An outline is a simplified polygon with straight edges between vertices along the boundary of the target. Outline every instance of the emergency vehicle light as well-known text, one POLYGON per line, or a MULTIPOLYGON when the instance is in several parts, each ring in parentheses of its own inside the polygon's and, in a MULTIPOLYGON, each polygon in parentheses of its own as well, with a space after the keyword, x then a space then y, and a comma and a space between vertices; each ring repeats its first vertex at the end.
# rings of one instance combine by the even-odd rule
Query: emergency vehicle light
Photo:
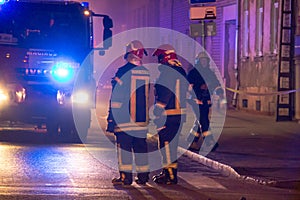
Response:
POLYGON ((84 14, 85 16, 89 16, 90 15, 90 11, 88 10, 84 10, 84 14))
POLYGON ((85 8, 89 8, 89 2, 82 2, 81 5, 85 8))
POLYGON ((4 90, 0 88, 0 104, 5 101, 8 100, 8 96, 4 90))
POLYGON ((53 66, 52 71, 52 75, 55 80, 59 82, 67 82, 71 80, 73 78, 74 74, 74 69, 70 63, 60 62, 53 66))
POLYGON ((5 0, 0 0, 0 5, 5 3, 7 1, 5 0))

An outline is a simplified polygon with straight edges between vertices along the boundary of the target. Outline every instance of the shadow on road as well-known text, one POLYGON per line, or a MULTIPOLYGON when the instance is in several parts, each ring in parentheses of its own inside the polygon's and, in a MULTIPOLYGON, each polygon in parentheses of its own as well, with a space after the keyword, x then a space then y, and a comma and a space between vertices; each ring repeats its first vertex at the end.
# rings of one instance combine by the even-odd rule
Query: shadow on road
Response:
POLYGON ((80 139, 78 138, 71 138, 73 139, 63 137, 62 135, 51 135, 47 134, 45 130, 41 129, 34 129, 34 126, 32 129, 28 128, 23 128, 5 127, 1 127, 0 130, 0 142, 14 143, 21 144, 51 144, 56 143, 54 144, 63 143, 81 143, 80 139))

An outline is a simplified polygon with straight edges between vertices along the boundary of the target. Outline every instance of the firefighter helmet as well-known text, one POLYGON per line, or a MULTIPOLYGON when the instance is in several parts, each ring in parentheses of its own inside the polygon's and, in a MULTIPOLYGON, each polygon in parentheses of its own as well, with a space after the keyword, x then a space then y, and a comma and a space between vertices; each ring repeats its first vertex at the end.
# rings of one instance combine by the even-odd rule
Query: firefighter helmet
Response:
POLYGON ((142 59, 144 54, 147 56, 148 55, 146 50, 145 50, 143 45, 140 41, 136 40, 135 40, 133 41, 132 41, 126 45, 126 52, 124 56, 124 59, 127 59, 128 55, 131 54, 140 59, 142 59))
POLYGON ((201 59, 208 59, 206 60, 210 61, 210 57, 208 55, 206 51, 202 51, 200 52, 199 52, 195 59, 195 63, 196 65, 199 64, 201 59))
POLYGON ((157 56, 158 58, 158 62, 162 64, 170 64, 170 61, 175 61, 180 65, 181 65, 179 61, 176 53, 174 47, 168 44, 164 44, 155 49, 152 55, 153 56, 157 56))

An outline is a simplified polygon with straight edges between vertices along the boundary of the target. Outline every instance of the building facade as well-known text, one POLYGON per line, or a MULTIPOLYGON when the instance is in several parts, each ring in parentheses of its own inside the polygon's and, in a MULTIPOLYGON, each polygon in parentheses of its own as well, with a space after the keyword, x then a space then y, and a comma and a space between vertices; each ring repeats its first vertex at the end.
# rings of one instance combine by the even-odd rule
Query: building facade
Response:
MULTIPOLYGON (((116 10, 121 14, 121 18, 117 20, 116 30, 120 32, 135 28, 152 26, 166 28, 188 35, 198 42, 207 50, 217 67, 225 84, 228 89, 226 93, 228 106, 247 111, 256 112, 259 114, 278 115, 278 99, 285 99, 285 96, 278 95, 279 84, 288 82, 292 83, 288 89, 292 91, 297 90, 299 92, 291 92, 290 111, 291 109, 292 119, 300 120, 300 46, 300 0, 217 0, 213 2, 195 5, 191 5, 189 0, 125 0, 121 5, 119 0, 113 0, 109 3, 115 2, 114 6, 110 6, 112 14, 116 14, 116 10), (282 2, 288 3, 293 2, 295 5, 291 8, 294 12, 295 21, 293 46, 294 50, 290 59, 293 63, 290 77, 288 81, 283 77, 279 78, 281 34, 282 2), (189 15, 191 6, 216 6, 216 19, 209 20, 205 20, 205 23, 213 23, 215 24, 213 33, 195 36, 191 31, 190 27, 194 24, 202 23, 202 20, 191 20, 189 15)), ((182 41, 176 41, 175 48, 182 49, 191 52, 191 58, 197 54, 189 44, 182 44, 182 41)), ((163 42, 168 43, 169 38, 162 38, 163 42)))
POLYGON ((297 47, 297 43, 299 36, 299 28, 295 22, 299 19, 299 0, 243 0, 239 2, 239 19, 240 23, 239 36, 240 46, 238 71, 239 75, 239 90, 244 92, 239 94, 238 103, 238 108, 276 116, 276 120, 286 119, 290 120, 295 119, 299 120, 300 107, 299 104, 299 92, 295 92, 299 86, 299 54, 299 44, 297 47), (283 91, 289 94, 280 95, 278 94, 283 91), (282 106, 284 101, 286 101, 285 106, 282 106), (284 61, 286 57, 288 60, 284 61))
MULTIPOLYGON (((300 119, 300 99, 299 95, 300 81, 299 76, 300 59, 299 46, 300 48, 299 29, 300 21, 299 0, 218 0, 214 3, 208 3, 195 6, 216 6, 217 16, 215 20, 212 21, 216 23, 216 35, 194 38, 201 43, 210 54, 220 71, 225 84, 230 90, 227 90, 227 101, 229 107, 233 106, 239 109, 254 112, 276 116, 280 114, 280 109, 278 112, 278 99, 284 99, 285 95, 278 95, 280 89, 278 85, 282 82, 290 82, 292 83, 288 91, 291 99, 290 103, 291 115, 291 119, 300 119), (293 37, 294 51, 290 58, 293 62, 292 68, 290 72, 290 81, 283 77, 283 81, 279 76, 279 72, 283 67, 279 69, 281 40, 281 30, 282 4, 290 5, 291 1, 294 3, 292 8, 285 10, 293 10, 296 22, 294 25, 295 31, 293 37)), ((190 24, 199 23, 201 22, 189 19, 189 10, 191 6, 188 0, 163 0, 160 4, 160 20, 159 26, 168 28, 179 31, 186 34, 190 33, 189 28, 190 24)), ((282 46, 282 54, 286 50, 282 46)), ((282 18, 286 21, 287 14, 282 18)))

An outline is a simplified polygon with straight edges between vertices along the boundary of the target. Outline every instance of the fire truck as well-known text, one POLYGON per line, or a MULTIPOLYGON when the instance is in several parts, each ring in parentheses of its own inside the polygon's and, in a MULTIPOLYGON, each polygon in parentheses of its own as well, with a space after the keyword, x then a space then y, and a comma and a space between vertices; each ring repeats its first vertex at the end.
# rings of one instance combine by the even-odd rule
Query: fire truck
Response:
POLYGON ((0 121, 11 122, 19 122, 32 125, 46 130, 46 135, 54 138, 61 137, 74 139, 77 135, 82 140, 86 139, 91 120, 91 110, 95 105, 95 93, 96 83, 93 77, 93 60, 91 56, 87 59, 94 47, 94 39, 96 32, 103 37, 103 47, 97 47, 100 51, 99 56, 104 54, 111 46, 111 40, 113 23, 109 15, 97 14, 90 10, 87 2, 63 1, 42 1, 30 0, 0 1, 0 116, 0 121), (101 22, 96 30, 96 22, 101 22))

